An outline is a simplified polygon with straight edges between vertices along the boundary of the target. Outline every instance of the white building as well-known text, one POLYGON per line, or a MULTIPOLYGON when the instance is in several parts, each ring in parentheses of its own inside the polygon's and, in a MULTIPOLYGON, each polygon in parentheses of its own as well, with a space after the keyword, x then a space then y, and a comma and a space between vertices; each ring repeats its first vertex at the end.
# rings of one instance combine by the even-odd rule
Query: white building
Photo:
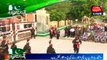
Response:
POLYGON ((36 16, 37 26, 37 32, 44 32, 48 30, 49 29, 49 25, 48 27, 50 20, 50 16, 45 9, 45 8, 41 9, 36 11, 36 15, 34 16, 36 16))

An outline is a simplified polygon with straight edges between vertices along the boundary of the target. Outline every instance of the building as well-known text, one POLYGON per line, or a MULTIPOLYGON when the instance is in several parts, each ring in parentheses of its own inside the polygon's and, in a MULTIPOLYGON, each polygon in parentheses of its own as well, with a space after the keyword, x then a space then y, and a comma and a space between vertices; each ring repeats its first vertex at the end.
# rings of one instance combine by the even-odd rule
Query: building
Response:
POLYGON ((0 37, 2 41, 2 36, 5 34, 7 36, 7 40, 9 40, 11 42, 15 40, 15 41, 20 40, 26 39, 31 37, 31 33, 30 30, 32 27, 35 28, 36 31, 36 27, 35 23, 37 23, 33 21, 35 20, 34 17, 34 13, 28 13, 30 14, 25 14, 25 16, 15 16, 6 18, 0 19, 0 33, 1 31, 0 37))
POLYGON ((50 16, 45 9, 44 7, 43 9, 37 10, 35 14, 35 19, 36 21, 34 22, 37 22, 37 32, 44 32, 48 31, 49 28, 50 16))
POLYGON ((0 35, 2 41, 2 35, 4 35, 4 33, 7 37, 9 41, 14 41, 26 39, 31 37, 31 34, 30 29, 33 27, 35 30, 35 35, 37 31, 38 32, 43 32, 48 31, 49 27, 48 28, 50 20, 49 17, 49 15, 44 8, 39 10, 37 10, 34 14, 34 12, 26 14, 23 16, 15 16, 6 18, 0 19, 0 30, 1 34, 0 35))

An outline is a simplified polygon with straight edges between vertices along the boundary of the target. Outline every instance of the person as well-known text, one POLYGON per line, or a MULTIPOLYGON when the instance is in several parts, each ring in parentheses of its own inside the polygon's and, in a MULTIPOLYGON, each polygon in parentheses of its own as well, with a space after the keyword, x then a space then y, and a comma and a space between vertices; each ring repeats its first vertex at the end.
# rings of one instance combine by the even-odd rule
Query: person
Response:
POLYGON ((51 43, 47 49, 47 54, 56 54, 55 49, 54 49, 52 44, 51 43))
POLYGON ((8 57, 8 48, 9 50, 8 43, 6 41, 3 46, 2 44, 3 53, 2 51, 3 55, 4 53, 4 58, 7 59, 8 57))
POLYGON ((71 27, 70 30, 70 36, 73 37, 75 36, 75 31, 74 27, 71 27))
POLYGON ((51 40, 55 35, 56 33, 56 28, 52 27, 49 29, 50 37, 51 40))
POLYGON ((4 60, 5 58, 5 47, 6 41, 6 37, 7 36, 3 35, 3 40, 1 41, 0 50, 0 60, 4 60))
POLYGON ((73 52, 78 54, 79 53, 79 49, 80 45, 82 42, 77 35, 73 41, 72 40, 74 50, 75 51, 73 52))
POLYGON ((50 40, 49 42, 49 46, 51 44, 52 40, 50 40))
POLYGON ((5 60, 5 57, 4 56, 2 47, 0 47, 0 60, 5 60))
POLYGON ((68 33, 68 28, 67 26, 64 30, 64 37, 66 37, 68 33))
POLYGON ((27 42, 23 49, 25 52, 25 54, 31 54, 31 48, 29 44, 29 42, 27 42))
POLYGON ((8 41, 6 41, 6 36, 4 34, 3 39, 3 41, 2 41, 0 46, 3 48, 3 52, 4 54, 8 54, 8 47, 9 49, 8 45, 8 41))
POLYGON ((70 37, 70 31, 71 27, 70 25, 67 29, 67 37, 70 37))
POLYGON ((27 42, 28 44, 30 40, 30 39, 28 37, 27 42))
POLYGON ((2 41, 0 46, 3 47, 5 46, 6 40, 2 39, 4 40, 2 41))
POLYGON ((31 33, 31 38, 34 38, 35 40, 35 30, 32 26, 31 33))
POLYGON ((107 32, 107 25, 105 25, 104 28, 105 32, 107 32))
POLYGON ((80 27, 77 26, 75 30, 75 36, 80 36, 80 27))
POLYGON ((0 46, 3 47, 5 46, 6 41, 6 37, 7 36, 3 35, 3 39, 0 46))
POLYGON ((17 47, 15 44, 15 43, 14 41, 11 47, 12 51, 12 54, 15 54, 17 47))
POLYGON ((5 55, 6 54, 8 54, 8 48, 9 50, 8 44, 7 42, 3 48, 4 50, 5 55))
POLYGON ((54 38, 53 37, 53 30, 51 28, 49 31, 50 35, 49 33, 50 36, 50 39, 54 38))
POLYGON ((60 31, 58 29, 56 32, 56 38, 59 39, 60 35, 60 31))
POLYGON ((82 35, 82 40, 87 41, 88 39, 88 32, 84 32, 83 37, 82 35))

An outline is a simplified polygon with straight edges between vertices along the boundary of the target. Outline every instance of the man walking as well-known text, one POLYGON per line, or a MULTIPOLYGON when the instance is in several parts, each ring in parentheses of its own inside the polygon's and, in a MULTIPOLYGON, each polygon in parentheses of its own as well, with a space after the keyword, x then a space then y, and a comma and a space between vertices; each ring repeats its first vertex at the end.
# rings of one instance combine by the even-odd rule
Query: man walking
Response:
POLYGON ((60 35, 60 30, 57 30, 56 33, 56 38, 59 39, 60 35))
POLYGON ((80 41, 78 36, 71 42, 73 43, 74 53, 78 53, 77 54, 79 53, 79 48, 81 43, 82 43, 81 39, 80 41))
POLYGON ((23 49, 25 52, 25 54, 31 54, 31 45, 30 47, 29 42, 27 42, 23 49))
POLYGON ((35 30, 32 26, 31 33, 31 38, 34 38, 35 40, 35 30))
POLYGON ((52 44, 51 43, 47 49, 47 54, 56 54, 55 49, 54 49, 52 44))

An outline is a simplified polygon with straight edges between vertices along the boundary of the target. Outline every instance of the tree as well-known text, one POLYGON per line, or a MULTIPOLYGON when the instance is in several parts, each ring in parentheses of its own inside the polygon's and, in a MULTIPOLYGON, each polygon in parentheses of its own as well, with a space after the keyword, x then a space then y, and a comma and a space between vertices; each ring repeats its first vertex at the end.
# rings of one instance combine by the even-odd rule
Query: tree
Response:
POLYGON ((83 4, 86 2, 79 1, 73 2, 71 0, 72 6, 70 7, 70 11, 67 15, 67 18, 72 19, 82 19, 80 18, 84 15, 84 11, 82 5, 83 4))
POLYGON ((46 11, 47 9, 50 13, 51 10, 55 10, 65 12, 63 13, 67 13, 71 10, 69 10, 71 6, 71 2, 69 1, 63 1, 65 2, 61 2, 50 6, 46 7, 46 11))
POLYGON ((69 13, 68 12, 68 16, 72 16, 69 18, 75 19, 79 19, 80 21, 82 17, 85 16, 92 17, 91 8, 91 6, 96 5, 94 6, 99 6, 100 5, 100 1, 98 0, 88 0, 82 1, 84 0, 78 0, 74 1, 70 0, 72 4, 72 6, 69 13))
MULTIPOLYGON (((106 0, 67 0, 66 2, 62 2, 57 4, 55 4, 46 8, 50 13, 52 11, 50 10, 55 10, 63 12, 65 14, 64 17, 66 14, 66 19, 64 20, 69 19, 69 20, 73 19, 77 19, 82 20, 80 19, 84 16, 93 17, 95 16, 92 15, 91 8, 93 5, 98 6, 102 6, 102 7, 105 13, 106 11, 107 13, 107 4, 106 6, 107 2, 106 0)), ((100 15, 100 17, 98 16, 100 19, 101 17, 100 15)))
MULTIPOLYGON (((59 13, 61 16, 61 17, 65 18, 62 20, 65 20, 65 26, 66 24, 66 19, 69 19, 67 17, 67 13, 70 11, 71 3, 70 1, 63 1, 65 2, 61 2, 50 6, 46 7, 46 11, 47 9, 50 14, 50 16, 54 9, 55 11, 56 9, 56 13, 59 13), (61 14, 62 14, 63 15, 61 15, 61 14)), ((56 14, 56 16, 57 16, 57 15, 56 14)), ((56 21, 57 21, 57 20, 56 19, 56 21)))
POLYGON ((50 20, 53 21, 58 21, 57 25, 58 25, 59 28, 59 21, 64 20, 66 16, 65 13, 64 13, 60 11, 55 10, 51 10, 50 15, 50 20))

